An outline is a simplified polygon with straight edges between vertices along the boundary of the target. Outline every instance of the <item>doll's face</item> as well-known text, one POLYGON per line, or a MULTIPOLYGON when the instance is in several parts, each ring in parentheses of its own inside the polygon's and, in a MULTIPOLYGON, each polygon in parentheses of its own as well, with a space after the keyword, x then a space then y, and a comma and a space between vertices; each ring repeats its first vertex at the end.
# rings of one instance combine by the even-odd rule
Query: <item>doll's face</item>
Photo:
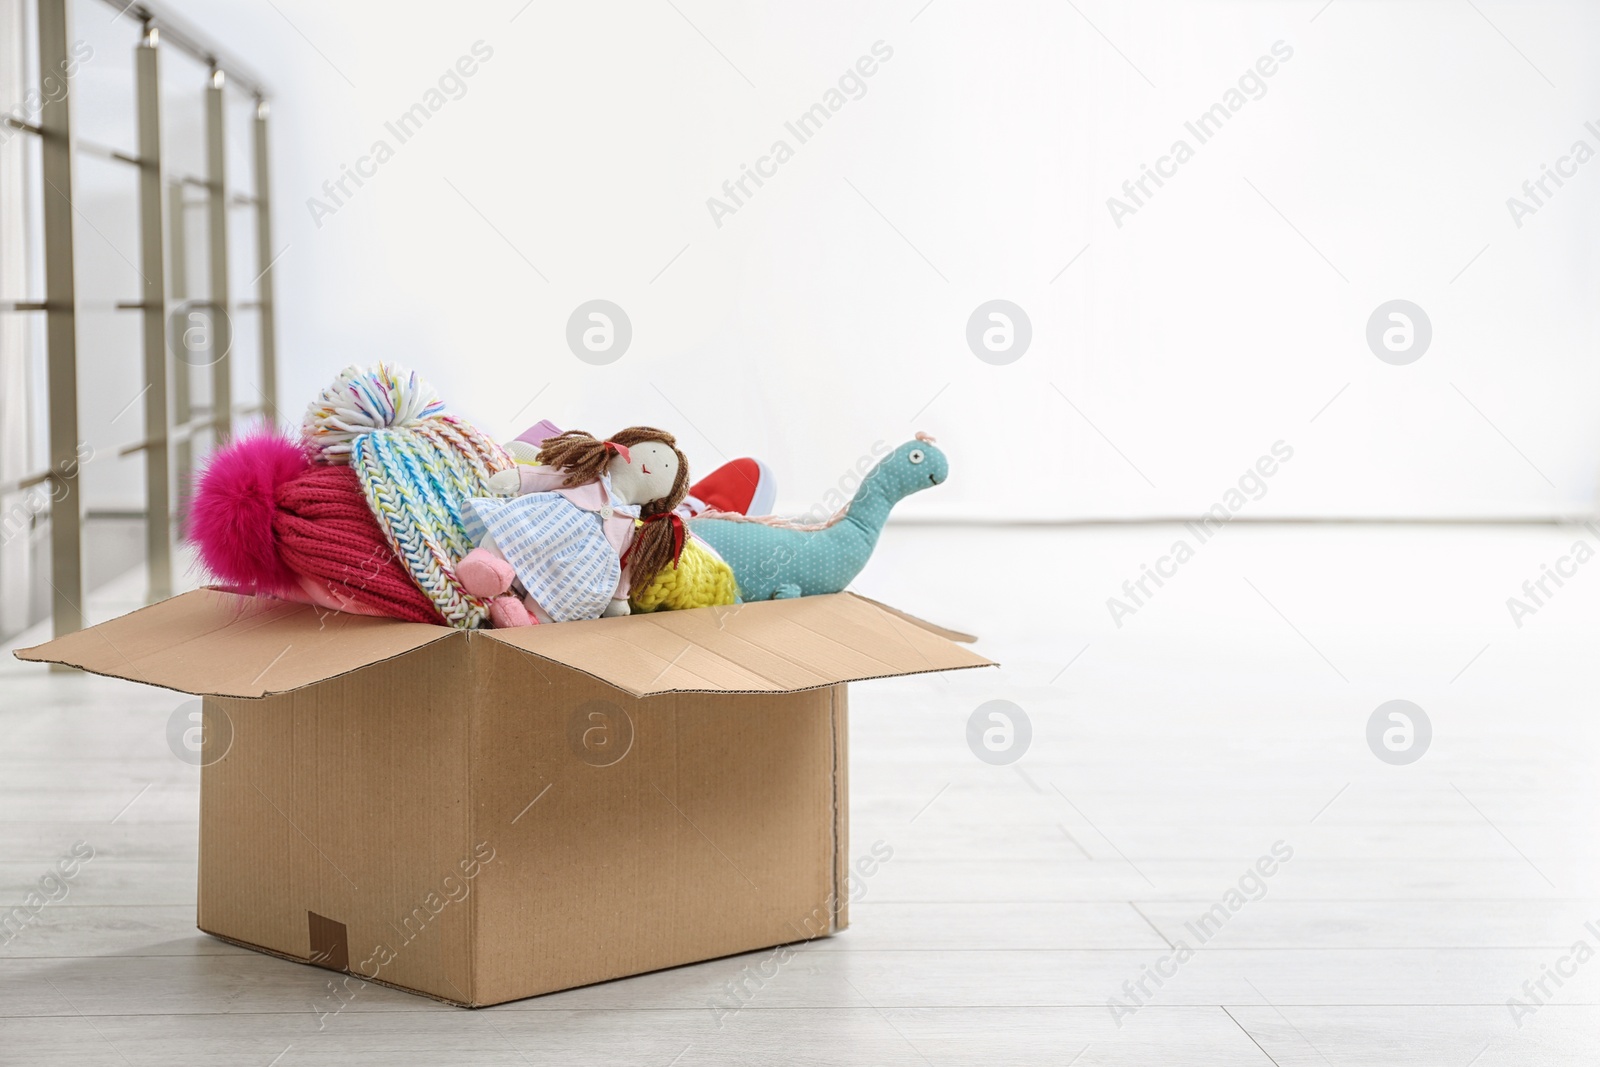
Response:
POLYGON ((679 460, 673 449, 661 441, 645 441, 630 447, 628 460, 617 454, 611 459, 609 469, 613 490, 620 499, 629 504, 641 505, 670 495, 678 472, 679 460))

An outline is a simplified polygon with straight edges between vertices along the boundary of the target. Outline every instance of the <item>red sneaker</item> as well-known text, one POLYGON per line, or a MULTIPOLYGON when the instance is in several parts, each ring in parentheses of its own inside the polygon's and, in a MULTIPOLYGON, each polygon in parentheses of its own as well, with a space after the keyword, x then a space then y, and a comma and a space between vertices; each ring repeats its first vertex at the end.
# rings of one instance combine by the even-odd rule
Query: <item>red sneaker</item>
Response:
POLYGON ((691 486, 685 504, 691 517, 707 510, 723 511, 749 515, 766 515, 771 513, 775 499, 775 481, 768 467, 759 460, 747 457, 733 460, 718 468, 691 486))

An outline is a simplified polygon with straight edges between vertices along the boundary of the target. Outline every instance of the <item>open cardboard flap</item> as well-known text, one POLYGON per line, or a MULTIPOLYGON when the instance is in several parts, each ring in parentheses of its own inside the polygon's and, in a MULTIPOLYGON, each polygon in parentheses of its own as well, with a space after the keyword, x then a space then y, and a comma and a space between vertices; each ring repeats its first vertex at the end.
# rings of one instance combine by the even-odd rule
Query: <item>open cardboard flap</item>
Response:
POLYGON ((15 654, 21 660, 64 664, 95 673, 154 685, 195 695, 257 698, 300 688, 403 654, 455 634, 447 627, 316 609, 312 606, 200 588, 15 654))
POLYGON ((881 610, 954 642, 965 644, 974 644, 979 639, 974 635, 940 626, 917 617, 881 602, 851 592, 849 595, 873 605, 881 610))
POLYGON ((949 632, 847 592, 711 608, 664 612, 558 625, 479 631, 481 635, 591 675, 637 697, 666 693, 793 692, 845 682, 992 665, 990 661, 948 639, 949 632))
POLYGON ((290 691, 379 663, 441 640, 492 640, 588 674, 637 697, 672 692, 792 692, 851 681, 993 665, 950 639, 964 637, 849 593, 494 631, 459 631, 440 626, 319 610, 310 606, 202 588, 15 654, 21 660, 56 663, 198 695, 256 698, 290 691))

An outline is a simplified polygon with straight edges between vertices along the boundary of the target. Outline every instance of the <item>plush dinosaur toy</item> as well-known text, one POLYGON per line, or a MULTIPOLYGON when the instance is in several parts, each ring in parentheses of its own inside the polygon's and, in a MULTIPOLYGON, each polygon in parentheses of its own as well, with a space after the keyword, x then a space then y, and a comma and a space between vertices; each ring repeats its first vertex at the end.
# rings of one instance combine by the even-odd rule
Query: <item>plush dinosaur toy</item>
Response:
POLYGON ((742 601, 777 599, 841 592, 866 565, 892 507, 908 495, 944 482, 948 474, 948 461, 929 436, 919 433, 916 439, 899 446, 868 473, 851 501, 826 523, 802 524, 772 517, 758 518, 711 512, 689 521, 689 530, 712 546, 732 568, 742 601))

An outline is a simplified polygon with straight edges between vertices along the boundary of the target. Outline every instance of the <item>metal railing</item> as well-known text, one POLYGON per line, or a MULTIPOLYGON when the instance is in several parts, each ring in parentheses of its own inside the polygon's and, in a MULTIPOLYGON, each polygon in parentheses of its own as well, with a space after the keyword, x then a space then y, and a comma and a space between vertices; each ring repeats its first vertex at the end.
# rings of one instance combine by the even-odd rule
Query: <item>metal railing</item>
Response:
POLYGON ((144 437, 119 454, 143 453, 146 489, 145 546, 151 600, 171 595, 174 509, 169 488, 175 472, 181 495, 193 468, 195 434, 208 433, 214 442, 230 435, 234 416, 258 411, 276 420, 276 372, 266 91, 259 80, 180 20, 145 5, 103 0, 107 5, 137 20, 142 27, 135 49, 137 156, 73 137, 71 0, 37 0, 38 72, 68 78, 68 92, 49 92, 42 83, 38 124, 7 116, 7 125, 40 139, 44 299, 0 302, 0 313, 43 313, 47 369, 48 467, 0 488, 1 494, 51 483, 50 532, 53 631, 57 636, 83 627, 83 503, 80 491, 77 316, 79 309, 73 253, 75 156, 88 154, 138 167, 139 262, 145 285, 139 299, 117 302, 115 308, 141 313, 144 437), (209 345, 222 355, 211 363, 211 398, 202 408, 193 403, 187 363, 174 370, 167 321, 173 302, 188 297, 184 188, 201 188, 207 210, 209 345), (163 166, 160 55, 165 44, 206 64, 206 174, 201 177, 168 174, 163 166), (229 196, 227 184, 225 88, 229 79, 254 98, 253 161, 255 196, 229 196), (235 406, 232 391, 230 309, 245 305, 258 312, 261 405, 235 406), (257 258, 256 300, 233 305, 228 272, 228 211, 232 201, 254 209, 257 258))

